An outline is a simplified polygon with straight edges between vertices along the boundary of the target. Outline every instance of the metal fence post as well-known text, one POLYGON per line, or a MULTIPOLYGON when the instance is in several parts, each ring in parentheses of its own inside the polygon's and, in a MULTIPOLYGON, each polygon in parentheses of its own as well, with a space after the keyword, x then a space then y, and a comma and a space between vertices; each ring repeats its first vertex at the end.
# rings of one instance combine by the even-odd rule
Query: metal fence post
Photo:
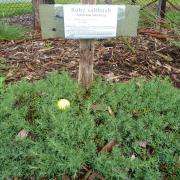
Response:
POLYGON ((159 0, 157 13, 158 19, 158 29, 162 30, 161 29, 165 16, 166 10, 166 0, 159 0))
POLYGON ((105 0, 105 4, 112 4, 112 0, 105 0))
POLYGON ((166 0, 159 0, 158 9, 157 15, 161 18, 164 19, 165 18, 166 8, 166 0))
POLYGON ((165 18, 166 10, 166 1, 168 0, 163 0, 161 7, 161 13, 160 14, 161 18, 165 19, 163 18, 165 18))
POLYGON ((131 0, 131 5, 136 5, 136 0, 131 0))
POLYGON ((42 3, 45 4, 55 4, 55 0, 42 0, 42 3))

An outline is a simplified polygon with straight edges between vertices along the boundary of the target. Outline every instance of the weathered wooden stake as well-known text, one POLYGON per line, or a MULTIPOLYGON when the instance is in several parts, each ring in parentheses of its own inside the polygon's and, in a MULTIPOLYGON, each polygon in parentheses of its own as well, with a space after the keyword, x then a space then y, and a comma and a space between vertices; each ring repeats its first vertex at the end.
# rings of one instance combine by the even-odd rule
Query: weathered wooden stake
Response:
POLYGON ((36 30, 40 32, 41 30, 40 18, 39 11, 40 4, 55 4, 55 0, 32 0, 33 14, 33 21, 34 19, 33 24, 34 30, 36 30))
POLYGON ((81 86, 84 87, 88 87, 92 84, 93 78, 93 67, 94 51, 94 41, 92 40, 80 40, 80 54, 79 71, 79 75, 78 79, 81 86))
MULTIPOLYGON (((79 75, 78 79, 81 86, 85 88, 87 88, 92 84, 93 80, 93 68, 94 50, 94 41, 92 40, 80 40, 80 54, 79 71, 79 75)), ((81 3, 84 4, 96 4, 96 0, 81 0, 81 3)))

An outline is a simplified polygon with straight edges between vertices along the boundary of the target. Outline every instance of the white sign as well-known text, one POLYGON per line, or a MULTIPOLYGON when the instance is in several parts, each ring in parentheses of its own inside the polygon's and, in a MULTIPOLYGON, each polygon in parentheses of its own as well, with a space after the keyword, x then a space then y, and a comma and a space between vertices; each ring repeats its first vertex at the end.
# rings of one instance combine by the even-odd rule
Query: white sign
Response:
POLYGON ((125 14, 125 6, 102 5, 64 5, 64 20, 65 34, 65 38, 70 39, 84 39, 107 38, 116 37, 117 22, 117 18, 119 11, 123 13, 120 14, 125 14))

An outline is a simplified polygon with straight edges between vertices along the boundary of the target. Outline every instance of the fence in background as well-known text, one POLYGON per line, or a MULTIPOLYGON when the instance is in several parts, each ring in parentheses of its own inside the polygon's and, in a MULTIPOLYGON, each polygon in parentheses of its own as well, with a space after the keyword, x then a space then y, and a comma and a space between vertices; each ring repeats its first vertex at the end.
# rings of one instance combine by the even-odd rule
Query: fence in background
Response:
MULTIPOLYGON (((164 13, 166 13, 166 17, 168 20, 173 22, 180 26, 180 0, 97 0, 97 4, 111 3, 116 4, 136 4, 141 6, 142 12, 142 19, 148 22, 146 22, 146 23, 152 26, 153 20, 156 16, 158 14, 163 16, 164 13), (160 8, 163 1, 166 1, 166 6, 165 10, 160 8), (146 19, 147 17, 145 16, 148 16, 148 20, 146 19)), ((22 14, 32 14, 32 1, 30 0, 0 0, 0 18, 5 17, 17 15, 22 14)), ((55 0, 55 3, 63 4, 67 4, 78 3, 81 1, 79 0, 55 0)))

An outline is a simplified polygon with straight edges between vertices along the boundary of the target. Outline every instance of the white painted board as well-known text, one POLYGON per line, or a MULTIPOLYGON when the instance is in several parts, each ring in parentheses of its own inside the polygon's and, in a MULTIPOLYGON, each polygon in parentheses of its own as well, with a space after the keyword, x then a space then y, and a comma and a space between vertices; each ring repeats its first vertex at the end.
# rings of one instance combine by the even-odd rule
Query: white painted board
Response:
POLYGON ((64 5, 64 28, 65 38, 70 39, 94 39, 109 38, 116 37, 117 32, 117 20, 119 12, 121 14, 121 18, 125 18, 125 7, 123 4, 122 6, 106 5, 64 5))
MULTIPOLYGON (((90 28, 92 28, 93 23, 95 23, 96 27, 94 31, 99 33, 105 31, 106 32, 104 27, 110 26, 111 31, 111 35, 114 37, 124 36, 128 36, 133 37, 137 35, 137 31, 139 16, 139 12, 140 8, 139 6, 131 5, 126 5, 125 7, 121 5, 116 6, 115 4, 113 8, 117 8, 116 18, 111 17, 116 15, 113 15, 109 16, 109 21, 108 18, 104 19, 98 23, 93 22, 92 21, 90 28), (114 35, 116 31, 116 35, 114 36, 114 35), (113 28, 116 26, 116 29, 113 28)), ((65 38, 65 29, 64 6, 66 5, 58 4, 53 5, 45 4, 41 4, 40 7, 40 14, 41 26, 42 36, 44 39, 53 38, 65 38)), ((101 34, 101 38, 100 37, 98 33, 98 37, 96 38, 91 38, 93 37, 89 35, 89 34, 88 28, 83 32, 87 34, 87 36, 82 36, 85 38, 78 38, 76 35, 77 39, 87 39, 87 37, 94 39, 100 39, 103 38, 101 34)), ((72 22, 73 26, 71 27, 67 27, 71 25, 66 23, 66 29, 67 31, 67 28, 72 29, 76 26, 76 23, 72 22)), ((69 39, 75 39, 73 35, 68 35, 66 31, 66 38, 69 39)), ((105 38, 109 38, 110 36, 105 36, 103 37, 105 38)), ((67 18, 69 18, 69 15, 66 15, 67 18)), ((73 5, 78 7, 80 5, 73 5)), ((70 17, 75 18, 72 15, 70 17)), ((99 5, 95 5, 95 7, 97 6, 99 5)), ((80 26, 76 27, 79 28, 80 26)), ((109 7, 109 5, 106 6, 109 7)), ((79 22, 78 23, 81 25, 79 22)))

